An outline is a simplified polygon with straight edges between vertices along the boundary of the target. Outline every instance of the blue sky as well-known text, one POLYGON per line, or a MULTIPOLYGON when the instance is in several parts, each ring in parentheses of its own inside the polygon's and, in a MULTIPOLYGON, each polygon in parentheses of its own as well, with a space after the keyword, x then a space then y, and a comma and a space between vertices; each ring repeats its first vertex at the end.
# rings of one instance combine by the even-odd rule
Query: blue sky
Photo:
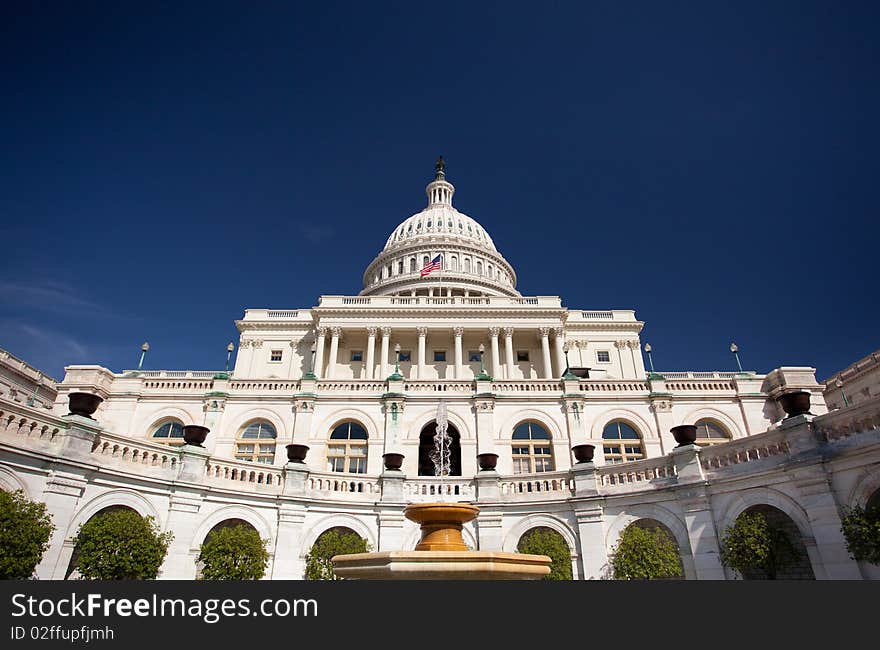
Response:
POLYGON ((308 308, 323 294, 356 294, 364 271, 399 221, 421 209, 437 155, 445 155, 457 207, 483 224, 516 271, 524 295, 562 295, 564 306, 587 309, 635 308, 659 369, 735 369, 728 343, 737 341, 745 367, 763 372, 782 365, 813 365, 820 379, 879 347, 876 256, 880 86, 878 82, 879 4, 858 2, 296 3, 74 3, 9 1, 0 7, 0 138, 0 346, 60 379, 66 364, 95 362, 116 371, 136 366, 141 342, 151 342, 145 368, 217 369, 245 308, 308 308))

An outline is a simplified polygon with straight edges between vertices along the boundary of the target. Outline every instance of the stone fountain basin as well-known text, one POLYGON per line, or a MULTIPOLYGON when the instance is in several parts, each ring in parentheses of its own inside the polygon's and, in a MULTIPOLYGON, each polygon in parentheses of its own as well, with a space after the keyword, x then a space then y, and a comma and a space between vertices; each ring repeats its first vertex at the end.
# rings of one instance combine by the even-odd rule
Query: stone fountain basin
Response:
POLYGON ((397 551, 351 554, 333 557, 334 571, 339 577, 350 579, 383 580, 534 580, 542 578, 550 573, 551 560, 548 556, 488 551, 417 551, 397 551))

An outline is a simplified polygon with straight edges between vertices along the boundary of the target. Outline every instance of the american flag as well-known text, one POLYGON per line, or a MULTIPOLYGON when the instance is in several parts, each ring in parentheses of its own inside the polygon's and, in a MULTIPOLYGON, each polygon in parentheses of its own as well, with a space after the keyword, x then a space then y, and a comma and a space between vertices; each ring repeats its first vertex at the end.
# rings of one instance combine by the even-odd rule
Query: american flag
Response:
POLYGON ((420 277, 424 277, 428 275, 432 272, 436 270, 440 270, 442 268, 441 259, 441 255, 437 255, 434 259, 429 262, 422 268, 420 273, 420 277))

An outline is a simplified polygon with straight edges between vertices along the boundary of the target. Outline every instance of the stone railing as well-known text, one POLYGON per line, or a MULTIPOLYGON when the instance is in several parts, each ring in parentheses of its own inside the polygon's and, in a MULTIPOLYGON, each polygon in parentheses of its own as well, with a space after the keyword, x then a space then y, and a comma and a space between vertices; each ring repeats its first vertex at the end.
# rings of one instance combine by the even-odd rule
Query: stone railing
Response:
MULTIPOLYGON (((738 372, 706 371, 678 371, 674 372, 657 372, 667 380, 702 379, 730 379, 736 376, 738 372)), ((646 376, 652 374, 646 372, 646 376)))
POLYGON ((382 394, 386 389, 386 383, 382 381, 368 380, 319 380, 316 385, 318 393, 375 393, 382 394))
POLYGON ((252 391, 261 392, 288 392, 292 393, 298 391, 300 385, 298 380, 284 380, 278 379, 256 380, 245 380, 233 380, 229 382, 228 388, 230 392, 248 392, 252 391))
POLYGON ((712 472, 736 465, 752 462, 770 457, 787 455, 790 449, 789 443, 786 439, 789 434, 786 430, 775 429, 767 432, 730 441, 726 443, 700 448, 700 461, 704 470, 712 472))
POLYGON ((280 310, 258 309, 248 309, 245 313, 244 320, 248 321, 259 320, 275 320, 282 319, 312 322, 311 312, 307 309, 299 310, 280 310))
MULTIPOLYGON (((545 308, 561 308, 561 299, 557 296, 515 297, 502 296, 476 297, 378 296, 321 296, 319 308, 355 308, 362 307, 379 308, 397 305, 404 305, 424 307, 431 307, 435 306, 446 307, 454 305, 459 306, 501 307, 520 306, 527 306, 545 308)), ((248 310, 246 317, 250 314, 252 310, 248 310)))
POLYGON ((138 440, 120 435, 101 431, 96 437, 92 447, 92 455, 98 457, 97 462, 114 465, 120 468, 139 472, 146 468, 158 468, 164 470, 175 470, 180 462, 180 448, 161 444, 138 440))
POLYGON ((863 402, 836 410, 815 418, 812 423, 814 429, 828 441, 832 443, 849 437, 855 433, 880 429, 880 396, 863 402))
POLYGON ((470 381, 452 380, 407 380, 404 385, 405 392, 420 393, 442 393, 473 394, 475 387, 474 383, 470 381))
POLYGON ((732 381, 720 379, 715 380, 697 379, 693 379, 684 381, 678 380, 666 381, 666 390, 673 393, 680 393, 697 392, 701 393, 722 391, 735 392, 735 387, 732 381))
POLYGON ((371 501, 379 500, 381 494, 381 487, 377 477, 358 474, 352 474, 321 472, 310 472, 306 484, 306 491, 311 497, 341 499, 351 499, 371 501))
POLYGON ((182 392, 199 393, 211 390, 214 382, 210 379, 181 379, 167 378, 155 379, 149 378, 143 381, 143 388, 146 390, 158 391, 162 392, 167 391, 182 392))
POLYGON ((520 393, 524 392, 535 393, 561 392, 562 385, 559 379, 541 380, 530 379, 527 380, 492 381, 492 392, 497 393, 520 393))
POLYGON ((475 499, 474 484, 473 479, 462 477, 446 477, 442 478, 426 477, 415 477, 406 479, 404 486, 404 495, 407 500, 413 502, 452 501, 469 501, 475 499))
POLYGON ((6 400, 0 400, 0 432, 33 440, 39 440, 49 442, 53 442, 61 431, 68 427, 64 420, 48 413, 43 409, 30 407, 6 400))
POLYGON ((502 499, 509 500, 532 499, 562 499, 572 496, 573 482, 570 472, 548 472, 501 478, 500 489, 502 499))
POLYGON ((649 393, 650 389, 646 381, 632 380, 601 380, 581 379, 578 387, 581 392, 598 393, 649 393))
MULTIPOLYGON (((123 377, 130 376, 135 373, 139 376, 148 379, 213 379, 215 375, 224 372, 219 370, 213 371, 205 371, 183 370, 176 371, 168 370, 124 370, 118 377, 123 377)), ((230 371, 225 373, 230 377, 234 374, 230 371)))
POLYGON ((205 475, 209 482, 219 482, 229 487, 240 488, 244 486, 262 486, 273 491, 280 492, 283 481, 283 471, 279 468, 264 464, 239 461, 217 459, 212 457, 207 463, 205 475))
POLYGON ((636 322, 635 313, 633 310, 601 310, 597 311, 575 310, 569 310, 567 316, 567 322, 597 321, 602 322, 612 321, 613 322, 636 322))
POLYGON ((645 489, 652 484, 659 489, 676 480, 676 472, 672 457, 667 455, 661 457, 623 463, 607 465, 597 468, 596 473, 597 486, 603 491, 621 491, 613 488, 634 489, 645 489))

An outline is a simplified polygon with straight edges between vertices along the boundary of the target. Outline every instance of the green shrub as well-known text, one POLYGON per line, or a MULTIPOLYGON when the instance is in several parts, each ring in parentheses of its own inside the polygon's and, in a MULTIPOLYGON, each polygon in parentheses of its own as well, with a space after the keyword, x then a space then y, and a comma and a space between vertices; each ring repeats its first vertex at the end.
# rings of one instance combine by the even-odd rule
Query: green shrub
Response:
POLYGON ((27 579, 32 577, 36 566, 40 561, 48 546, 50 537, 55 528, 44 503, 29 501, 21 490, 13 492, 0 491, 0 579, 27 579))
POLYGON ((99 513, 79 528, 75 541, 77 548, 75 567, 82 578, 106 580, 132 580, 155 579, 166 554, 168 546, 173 536, 170 532, 161 533, 152 517, 143 518, 131 509, 120 509, 99 513))
POLYGON ((727 531, 721 542, 721 560, 723 565, 737 571, 745 577, 747 572, 760 572, 768 579, 775 579, 779 571, 795 564, 800 558, 800 553, 784 530, 768 522, 766 516, 762 512, 742 513, 727 531))
POLYGON ((876 565, 880 565, 880 507, 870 507, 866 509, 859 507, 855 507, 846 511, 842 521, 841 529, 845 538, 847 549, 854 559, 876 565))
POLYGON ((235 526, 222 528, 211 532, 200 548, 199 561, 203 563, 201 578, 207 580, 257 580, 263 578, 269 559, 269 554, 266 548, 267 540, 263 540, 254 528, 246 524, 240 524, 235 526))
POLYGON ((547 580, 572 580, 571 552, 563 537, 557 532, 549 528, 539 527, 528 531, 520 540, 517 547, 518 552, 526 554, 546 555, 552 559, 550 574, 542 579, 547 580))
POLYGON ((612 551, 611 565, 614 580, 645 580, 675 578, 682 577, 683 573, 678 548, 667 532, 660 528, 649 529, 635 525, 630 525, 622 533, 616 547, 612 551))
POLYGON ((336 555, 368 552, 368 545, 366 540, 362 538, 353 531, 343 528, 333 528, 321 534, 309 551, 306 557, 305 578, 309 580, 338 580, 342 579, 335 575, 331 559, 336 555))

